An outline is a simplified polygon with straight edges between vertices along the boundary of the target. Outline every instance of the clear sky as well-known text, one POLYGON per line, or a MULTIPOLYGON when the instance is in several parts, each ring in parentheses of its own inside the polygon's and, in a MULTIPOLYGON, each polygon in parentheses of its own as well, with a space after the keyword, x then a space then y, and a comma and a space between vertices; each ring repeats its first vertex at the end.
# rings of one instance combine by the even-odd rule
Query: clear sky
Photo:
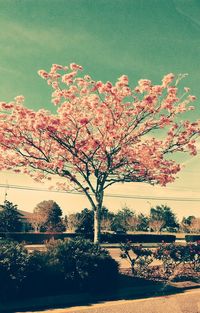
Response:
MULTIPOLYGON (((72 62, 81 64, 94 79, 114 82, 121 74, 127 74, 134 86, 139 78, 149 78, 157 84, 165 73, 189 73, 183 84, 191 88, 193 94, 197 96, 196 110, 187 117, 192 119, 200 117, 200 0, 194 0, 31 0, 0 0, 0 100, 11 100, 17 95, 23 94, 26 99, 25 105, 36 110, 43 107, 51 109, 50 90, 46 83, 36 74, 39 69, 49 69, 52 63, 56 63, 66 65, 72 62)), ((200 217, 200 202, 194 200, 200 196, 200 168, 199 155, 192 159, 186 155, 182 160, 187 164, 176 182, 165 188, 147 186, 143 184, 118 185, 109 190, 109 194, 133 195, 155 197, 192 198, 194 201, 178 201, 143 199, 143 200, 120 198, 106 198, 105 203, 111 210, 117 210, 125 203, 134 209, 145 212, 153 205, 162 203, 170 205, 179 216, 194 214, 200 217)), ((38 192, 9 189, 7 199, 18 204, 20 209, 32 211, 36 203, 44 199, 52 199, 58 202, 66 213, 88 206, 87 200, 80 196, 38 192)), ((0 183, 41 187, 21 175, 13 175, 3 172, 0 176, 0 183)), ((0 203, 4 198, 5 188, 0 188, 0 203)))

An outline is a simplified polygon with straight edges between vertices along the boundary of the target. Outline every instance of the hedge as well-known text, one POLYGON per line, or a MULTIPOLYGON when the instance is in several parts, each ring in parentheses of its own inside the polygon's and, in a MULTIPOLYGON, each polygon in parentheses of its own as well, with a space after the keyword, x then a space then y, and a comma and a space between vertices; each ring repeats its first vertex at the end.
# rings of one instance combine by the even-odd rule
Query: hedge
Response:
POLYGON ((128 241, 135 243, 159 243, 163 242, 170 243, 175 241, 176 240, 176 236, 174 235, 148 234, 102 234, 101 237, 101 242, 104 243, 124 243, 128 241))
MULTIPOLYGON (((93 240, 93 234, 89 234, 67 233, 16 233, 0 233, 0 237, 4 239, 8 239, 16 241, 20 243, 23 242, 27 244, 41 244, 45 243, 51 239, 59 240, 58 239, 63 240, 69 238, 83 237, 87 239, 93 240)), ((113 234, 107 233, 101 235, 101 243, 124 243, 128 241, 135 243, 159 243, 163 242, 170 243, 176 241, 176 235, 150 234, 113 234)))
POLYGON ((200 235, 186 235, 185 238, 186 242, 195 242, 200 241, 200 235))
POLYGON ((0 233, 0 238, 5 239, 7 239, 15 241, 21 243, 23 242, 27 244, 41 244, 45 243, 51 239, 55 239, 56 240, 60 239, 63 240, 66 238, 73 238, 77 237, 77 234, 71 233, 24 233, 10 232, 6 232, 4 233, 0 233))

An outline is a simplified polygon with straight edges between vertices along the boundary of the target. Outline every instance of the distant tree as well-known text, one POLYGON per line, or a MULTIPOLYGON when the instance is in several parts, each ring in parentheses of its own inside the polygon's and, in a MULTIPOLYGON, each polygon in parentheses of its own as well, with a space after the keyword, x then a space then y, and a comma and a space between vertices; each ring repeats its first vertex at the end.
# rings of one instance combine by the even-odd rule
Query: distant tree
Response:
POLYGON ((176 217, 171 208, 165 205, 160 205, 150 209, 150 221, 157 220, 155 221, 160 220, 164 221, 161 230, 164 228, 168 230, 169 231, 171 231, 179 227, 179 225, 176 217))
POLYGON ((73 214, 69 214, 66 218, 67 218, 67 230, 70 232, 75 232, 76 230, 79 226, 80 222, 79 217, 77 213, 71 213, 73 214))
POLYGON ((94 211, 86 208, 84 208, 80 213, 76 213, 76 215, 78 223, 76 228, 76 232, 79 233, 93 233, 94 229, 94 211))
POLYGON ((112 227, 112 220, 108 218, 104 217, 101 219, 101 230, 104 232, 110 231, 112 227))
POLYGON ((190 216, 186 217, 183 217, 183 218, 180 225, 182 231, 185 232, 190 232, 190 226, 192 222, 193 219, 195 219, 195 216, 190 216))
POLYGON ((66 214, 63 219, 64 224, 66 229, 68 229, 68 218, 66 214))
POLYGON ((140 231, 148 231, 149 227, 149 217, 144 215, 145 214, 140 213, 138 216, 139 223, 138 224, 137 229, 140 231))
POLYGON ((138 216, 134 215, 133 215, 127 218, 128 231, 129 229, 129 231, 133 231, 133 232, 137 230, 139 224, 139 220, 138 216))
POLYGON ((114 219, 112 225, 112 230, 116 232, 119 231, 125 231, 125 232, 129 230, 129 222, 130 218, 134 216, 134 212, 129 208, 126 206, 125 206, 115 214, 114 219))
POLYGON ((101 230, 105 232, 108 231, 110 231, 112 227, 112 225, 114 218, 115 214, 114 213, 109 211, 105 206, 102 207, 101 216, 101 230))
MULTIPOLYGON (((94 229, 93 228, 94 211, 91 209, 84 208, 81 212, 73 214, 71 214, 67 217, 68 219, 68 229, 74 230, 79 233, 92 233, 94 229)), ((101 217, 101 228, 103 231, 107 231, 111 229, 112 221, 114 217, 114 213, 110 212, 107 208, 103 206, 102 209, 100 219, 101 217)))
POLYGON ((156 232, 160 232, 162 228, 165 224, 165 221, 164 220, 154 219, 152 220, 150 220, 149 223, 149 228, 156 232))
POLYGON ((53 202, 52 205, 52 207, 49 212, 47 220, 43 227, 47 230, 45 231, 51 231, 62 232, 66 230, 66 228, 64 222, 62 218, 62 211, 58 204, 55 202, 53 202))
POLYGON ((49 201, 43 201, 38 204, 34 210, 34 214, 37 220, 37 216, 39 221, 41 221, 40 229, 43 231, 48 231, 55 232, 53 231, 60 232, 65 231, 66 228, 64 222, 62 218, 62 211, 58 204, 52 200, 47 200, 49 201))
POLYGON ((3 205, 1 206, 2 210, 0 212, 0 231, 3 232, 17 232, 22 230, 22 223, 21 218, 22 216, 17 209, 17 205, 15 205, 12 203, 6 200, 5 200, 3 205))
POLYGON ((190 232, 194 232, 199 233, 200 231, 200 218, 193 218, 191 221, 190 226, 189 224, 189 228, 190 232))
POLYGON ((30 222, 34 230, 34 232, 40 232, 41 230, 41 228, 45 223, 47 219, 47 215, 42 212, 38 210, 35 210, 32 215, 29 219, 30 222))

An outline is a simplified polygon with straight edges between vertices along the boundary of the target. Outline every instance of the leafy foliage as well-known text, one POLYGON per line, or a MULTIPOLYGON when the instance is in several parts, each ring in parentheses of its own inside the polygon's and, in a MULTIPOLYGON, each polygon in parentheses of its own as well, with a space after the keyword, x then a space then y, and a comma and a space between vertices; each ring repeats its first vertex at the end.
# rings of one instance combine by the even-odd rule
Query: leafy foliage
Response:
POLYGON ((129 227, 129 220, 134 216, 134 212, 126 206, 125 206, 115 214, 112 225, 111 224, 111 229, 116 232, 122 231, 124 232, 128 231, 129 227))
POLYGON ((0 278, 1 284, 0 293, 0 297, 4 299, 9 296, 13 297, 17 296, 17 295, 20 290, 27 275, 27 271, 29 262, 29 256, 27 250, 21 245, 11 241, 5 241, 0 243, 0 278))
POLYGON ((86 288, 90 290, 105 289, 115 285, 116 280, 118 271, 118 264, 110 256, 107 250, 101 248, 99 245, 95 244, 88 240, 82 239, 77 239, 75 240, 50 242, 47 248, 47 252, 49 263, 55 266, 59 267, 59 271, 61 271, 63 276, 65 280, 69 280, 72 287, 74 284, 80 288, 86 288))
POLYGON ((0 207, 2 208, 0 211, 0 232, 15 232, 20 231, 22 230, 22 226, 21 215, 18 211, 17 209, 17 205, 15 205, 12 203, 6 200, 5 199, 4 205, 0 207))
POLYGON ((78 233, 82 233, 89 234, 93 233, 94 229, 94 211, 86 208, 79 213, 76 213, 77 223, 76 228, 76 232, 78 233))
POLYGON ((147 277, 151 279, 159 279, 176 280, 182 277, 187 279, 187 275, 193 278, 198 275, 200 268, 200 246, 199 242, 185 245, 177 245, 173 243, 168 244, 164 242, 158 246, 158 248, 153 251, 143 247, 142 245, 138 246, 133 245, 131 242, 121 245, 121 257, 128 260, 131 265, 133 275, 143 277, 147 277), (161 263, 155 266, 151 263, 154 261, 158 261, 161 263))
POLYGON ((43 231, 56 232, 60 232, 65 231, 66 228, 63 219, 61 218, 62 214, 62 211, 58 204, 52 200, 47 200, 49 201, 43 201, 38 204, 34 210, 34 214, 36 222, 39 222, 39 228, 43 231))
POLYGON ((139 221, 137 229, 139 231, 147 231, 149 227, 149 217, 145 216, 144 214, 140 213, 138 216, 138 221, 139 221))
POLYGON ((21 245, 13 242, 3 242, 0 246, 0 276, 1 284, 5 287, 0 289, 0 300, 4 299, 8 300, 14 297, 27 297, 57 294, 65 292, 71 293, 81 291, 88 291, 92 292, 103 291, 108 289, 117 287, 118 275, 118 263, 112 259, 108 252, 104 249, 88 240, 79 239, 64 241, 57 241, 53 240, 49 242, 46 252, 36 252, 28 254, 27 250, 21 245))
POLYGON ((175 215, 171 209, 171 208, 165 205, 160 205, 162 206, 156 206, 155 208, 151 208, 150 213, 150 220, 155 221, 163 221, 162 225, 160 229, 161 230, 165 228, 165 229, 169 231, 175 229, 173 228, 178 228, 178 226, 179 226, 175 215))
POLYGON ((155 252, 155 258, 162 261, 163 263, 163 267, 165 275, 169 277, 174 275, 175 270, 180 264, 189 263, 195 270, 199 268, 200 260, 200 246, 198 243, 194 244, 188 244, 185 246, 177 245, 173 243, 169 244, 161 244, 155 252))
POLYGON ((128 243, 122 244, 121 245, 120 250, 121 248, 121 257, 126 259, 130 262, 132 270, 132 273, 136 273, 135 272, 139 273, 146 272, 148 267, 152 262, 153 261, 152 254, 153 254, 151 250, 149 249, 145 249, 141 246, 143 245, 135 246, 130 242, 126 242, 128 243))

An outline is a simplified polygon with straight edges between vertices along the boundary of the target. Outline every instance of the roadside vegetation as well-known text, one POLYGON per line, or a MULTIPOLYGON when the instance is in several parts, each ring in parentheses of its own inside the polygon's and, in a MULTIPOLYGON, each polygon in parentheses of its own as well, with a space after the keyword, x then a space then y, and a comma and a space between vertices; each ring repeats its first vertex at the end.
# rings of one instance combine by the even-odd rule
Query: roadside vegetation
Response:
POLYGON ((1 284, 5 287, 0 289, 0 301, 6 301, 30 297, 60 294, 64 293, 85 292, 100 292, 117 288, 118 272, 118 263, 112 259, 107 250, 103 249, 97 244, 93 244, 90 240, 80 239, 65 241, 49 241, 46 252, 36 252, 29 254, 27 250, 23 245, 11 241, 1 242, 0 249, 0 278, 1 284))

